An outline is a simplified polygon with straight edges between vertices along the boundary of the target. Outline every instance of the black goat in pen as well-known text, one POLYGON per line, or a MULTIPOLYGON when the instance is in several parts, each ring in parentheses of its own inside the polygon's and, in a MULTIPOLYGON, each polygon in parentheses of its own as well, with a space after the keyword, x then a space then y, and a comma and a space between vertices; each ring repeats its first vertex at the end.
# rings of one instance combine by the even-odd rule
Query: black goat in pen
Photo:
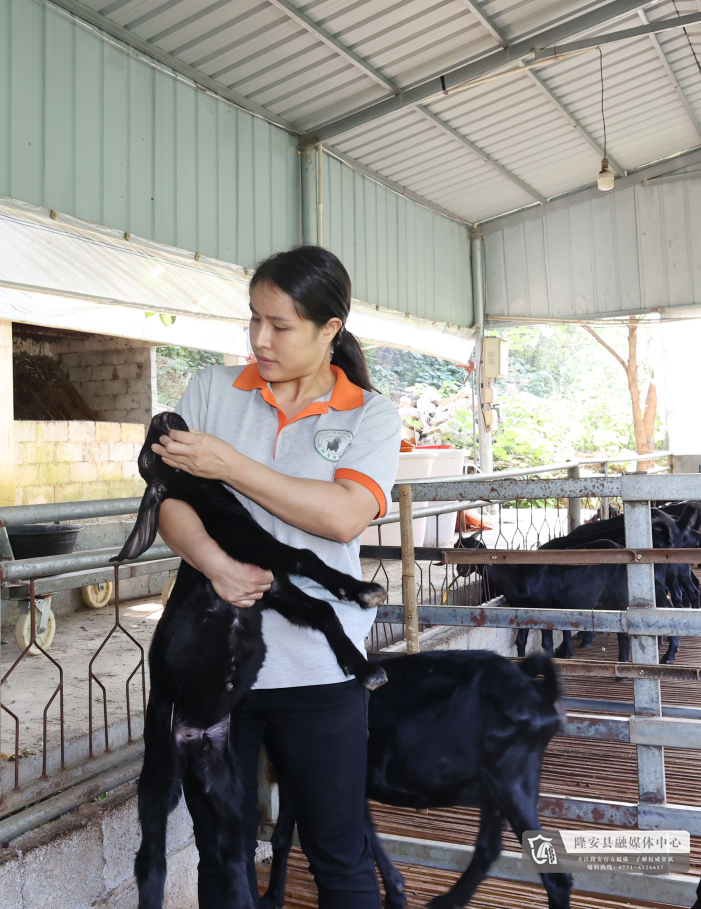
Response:
MULTIPOLYGON (((653 548, 692 548, 700 546, 699 527, 701 523, 701 514, 697 503, 680 502, 673 505, 651 509, 653 548)), ((656 564, 655 570, 656 603, 658 607, 668 606, 667 591, 673 608, 697 608, 699 604, 699 587, 690 565, 676 564, 656 564)), ((540 548, 555 549, 577 548, 584 543, 594 545, 598 541, 608 540, 625 547, 625 532, 624 519, 622 515, 609 520, 579 526, 568 535, 548 541, 540 548)), ((673 663, 679 650, 679 638, 670 636, 667 651, 660 661, 664 663, 673 663)), ((628 635, 619 636, 620 660, 630 660, 628 635)), ((563 634, 562 654, 566 656, 572 656, 571 633, 566 630, 563 634)), ((592 645, 594 632, 581 632, 580 645, 585 648, 592 645)), ((525 639, 528 633, 525 629, 525 639)))
MULTIPOLYGON (((460 565, 460 571, 466 576, 476 568, 491 595, 503 595, 511 607, 531 609, 538 608, 586 610, 595 609, 622 610, 628 606, 627 573, 626 566, 622 564, 587 565, 583 566, 513 564, 509 565, 460 565)), ((575 548, 589 549, 622 548, 615 542, 606 539, 578 544, 575 548)), ((630 658, 629 636, 619 633, 619 659, 627 662, 630 658)), ((570 633, 563 633, 563 646, 557 650, 557 657, 570 658, 573 653, 570 633)), ((518 629, 516 641, 518 656, 524 656, 529 629, 518 629)), ((461 541, 461 548, 472 549, 487 548, 477 534, 461 541)), ((544 650, 553 656, 553 631, 543 630, 542 637, 544 650)), ((655 575, 657 597, 665 597, 664 582, 655 575)))
POLYGON ((253 684, 266 654, 261 632, 261 611, 272 608, 295 624, 323 631, 342 669, 371 690, 387 681, 383 667, 367 661, 346 635, 331 605, 304 593, 289 580, 292 574, 313 579, 340 599, 353 600, 365 609, 382 603, 386 593, 379 585, 366 583, 332 569, 309 550, 298 550, 279 542, 258 525, 233 494, 218 481, 202 479, 166 465, 150 447, 173 429, 188 431, 185 421, 174 412, 154 416, 139 458, 139 470, 147 485, 134 529, 115 561, 134 559, 152 545, 157 533, 160 504, 167 498, 179 499, 193 506, 208 533, 233 559, 275 572, 272 588, 251 608, 236 608, 218 597, 208 579, 183 560, 167 606, 155 630, 149 656, 151 687, 144 729, 145 758, 137 792, 142 839, 135 863, 140 909, 161 909, 166 871, 165 852, 167 817, 179 800, 183 778, 187 775, 191 796, 187 803, 191 813, 200 812, 217 831, 223 862, 229 874, 229 898, 226 909, 250 909, 253 905, 245 870, 245 858, 237 807, 239 797, 234 764, 228 741, 229 714, 253 684))
MULTIPOLYGON (((368 722, 369 727, 367 797, 388 805, 421 809, 460 806, 480 806, 480 826, 474 855, 466 871, 447 893, 431 900, 430 909, 455 909, 466 905, 502 850, 502 827, 507 820, 520 841, 525 831, 541 829, 537 811, 541 767, 545 748, 563 725, 558 706, 560 689, 555 667, 544 653, 532 654, 518 665, 489 651, 438 651, 378 661, 389 676, 389 685, 370 694, 368 722)), ((280 909, 284 904, 287 861, 294 831, 294 809, 283 776, 280 780, 280 812, 272 839, 273 859, 268 890, 261 902, 261 909, 280 909)), ((385 909, 404 909, 407 903, 403 878, 383 849, 367 811, 365 829, 386 888, 385 909)), ((571 877, 567 874, 541 874, 551 909, 569 909, 571 877)))

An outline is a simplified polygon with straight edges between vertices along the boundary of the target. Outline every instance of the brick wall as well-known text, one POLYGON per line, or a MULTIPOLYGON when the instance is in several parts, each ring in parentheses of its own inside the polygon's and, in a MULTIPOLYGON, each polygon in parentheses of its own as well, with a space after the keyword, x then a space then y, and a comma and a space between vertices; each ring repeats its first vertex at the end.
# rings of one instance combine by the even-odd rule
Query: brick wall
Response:
POLYGON ((142 496, 145 485, 138 473, 136 460, 145 438, 145 426, 139 423, 117 422, 49 421, 14 421, 15 452, 15 504, 20 505, 142 496))
POLYGON ((67 344, 54 345, 54 349, 70 380, 91 408, 97 412, 101 420, 111 422, 148 424, 157 408, 156 381, 156 347, 130 347, 127 342, 121 341, 122 346, 117 346, 121 339, 109 338, 83 342, 81 349, 64 352, 60 350, 67 344))
POLYGON ((144 342, 104 335, 53 332, 47 328, 37 337, 15 337, 13 343, 15 353, 41 354, 58 360, 72 383, 92 409, 96 411, 101 421, 116 423, 140 423, 148 426, 153 414, 158 412, 156 353, 156 346, 144 346, 144 342))

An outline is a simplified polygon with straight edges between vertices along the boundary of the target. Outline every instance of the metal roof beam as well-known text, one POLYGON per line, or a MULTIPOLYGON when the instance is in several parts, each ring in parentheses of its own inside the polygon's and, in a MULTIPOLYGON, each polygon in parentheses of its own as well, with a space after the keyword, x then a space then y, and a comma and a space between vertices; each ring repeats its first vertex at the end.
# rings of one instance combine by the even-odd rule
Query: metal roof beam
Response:
POLYGON ((372 79, 395 94, 399 93, 399 89, 396 85, 340 41, 316 23, 289 0, 269 0, 267 1, 297 22, 301 26, 339 54, 352 64, 363 70, 372 79))
POLYGON ((594 35, 581 40, 551 47, 539 48, 534 51, 536 59, 543 59, 560 56, 569 53, 598 47, 605 44, 621 41, 648 35, 655 41, 655 33, 694 24, 698 24, 701 20, 701 14, 696 13, 685 16, 649 22, 649 21, 641 8, 639 13, 645 25, 602 35, 594 35))
MULTIPOLYGON (((595 149, 600 157, 605 157, 604 150, 598 141, 593 137, 535 71, 531 69, 523 69, 526 74, 540 91, 579 132, 582 137, 591 147, 595 149)), ((494 39, 504 48, 509 47, 509 41, 505 35, 488 16, 481 9, 475 0, 461 0, 494 39)), ((609 154, 608 158, 610 166, 621 176, 625 175, 625 169, 609 154)))
MULTIPOLYGON (((397 95, 401 90, 394 83, 376 70, 364 59, 349 49, 309 17, 298 9, 288 0, 267 0, 271 4, 285 13, 328 46, 336 50, 346 59, 362 71, 387 87, 397 95)), ((541 204, 547 202, 547 198, 517 176, 465 136, 444 121, 438 116, 421 105, 410 105, 425 118, 478 156, 485 162, 541 204)), ((332 153, 339 157, 339 152, 334 149, 332 153)), ((401 187, 402 194, 406 195, 405 187, 401 187)))
POLYGON ((582 137, 591 147, 595 149, 601 158, 607 156, 610 166, 621 176, 625 175, 626 171, 620 163, 607 151, 605 156, 603 147, 586 129, 569 110, 565 104, 557 97, 533 69, 523 70, 538 88, 577 130, 582 137))
MULTIPOLYGON (((701 136, 701 125, 697 117, 676 78, 670 65, 664 50, 655 34, 650 34, 649 37, 668 76, 697 133, 701 136)), ((692 16, 680 17, 675 21, 679 22, 693 18, 697 21, 701 21, 701 13, 692 16)), ((644 10, 640 8, 639 15, 644 24, 649 22, 644 10)))
MULTIPOLYGON (((544 208, 526 207, 510 213, 485 220, 477 223, 476 228, 481 234, 486 235, 497 231, 586 201, 602 198, 602 193, 595 184, 565 193, 549 200, 544 208)), ((655 185, 653 178, 669 174, 682 168, 695 165, 701 165, 701 146, 693 150, 674 155, 646 166, 639 168, 616 181, 612 192, 617 192, 634 185, 643 184, 655 185)))
POLYGON ((422 105, 416 105, 415 109, 428 120, 457 141, 463 146, 468 148, 485 162, 533 198, 542 204, 547 203, 547 198, 493 158, 461 133, 422 105))
POLYGON ((410 89, 405 90, 394 96, 374 103, 360 110, 308 130, 309 140, 312 144, 341 134, 349 130, 406 107, 438 98, 456 88, 525 58, 531 54, 539 47, 546 47, 588 30, 643 6, 643 0, 612 0, 607 3, 586 13, 547 29, 540 33, 452 70, 444 75, 436 76, 410 89))
POLYGON ((474 0, 461 0, 467 8, 475 17, 485 29, 497 42, 504 49, 509 46, 509 41, 489 17, 485 14, 474 0))

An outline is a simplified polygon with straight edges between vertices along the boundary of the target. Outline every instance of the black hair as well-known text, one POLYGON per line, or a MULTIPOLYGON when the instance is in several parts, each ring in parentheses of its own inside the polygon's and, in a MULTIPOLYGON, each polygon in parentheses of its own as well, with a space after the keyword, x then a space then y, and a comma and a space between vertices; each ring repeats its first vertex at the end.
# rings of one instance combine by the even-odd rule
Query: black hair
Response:
POLYGON ((345 327, 351 304, 351 281, 346 269, 335 255, 322 247, 309 245, 294 248, 288 251, 275 254, 259 264, 250 282, 250 289, 269 280, 294 301, 296 311, 301 318, 311 321, 320 329, 332 318, 339 318, 343 323, 333 340, 331 363, 342 369, 352 383, 368 391, 373 390, 366 362, 358 340, 345 327))

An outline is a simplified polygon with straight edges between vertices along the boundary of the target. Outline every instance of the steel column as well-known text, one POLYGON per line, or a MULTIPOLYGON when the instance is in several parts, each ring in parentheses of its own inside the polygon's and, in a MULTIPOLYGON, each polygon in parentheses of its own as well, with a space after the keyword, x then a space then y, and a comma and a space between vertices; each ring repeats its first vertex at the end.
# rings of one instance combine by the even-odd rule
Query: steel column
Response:
MULTIPOLYGON (((664 804, 666 799, 664 747, 652 745, 637 745, 639 793, 639 801, 643 803, 664 804)), ((628 566, 629 611, 644 608, 649 610, 655 608, 654 566, 650 564, 635 564, 628 566)), ((624 513, 625 523, 626 547, 650 547, 652 543, 652 526, 649 502, 627 502, 624 513)), ((645 679, 635 679, 634 684, 635 716, 662 717, 661 693, 659 680, 645 679)), ((634 635, 631 642, 633 663, 658 664, 659 658, 657 637, 652 635, 634 635)))
POLYGON ((317 245, 319 241, 318 234, 318 207, 319 203, 318 192, 318 166, 317 161, 318 149, 314 147, 306 147, 300 150, 301 169, 302 235, 302 244, 307 245, 317 245))
POLYGON ((471 253, 473 304, 475 336, 475 361, 477 369, 477 379, 476 383, 479 443, 479 467, 481 473, 492 473, 493 467, 491 434, 485 427, 483 411, 483 373, 482 352, 485 327, 485 256, 484 239, 482 235, 476 235, 471 238, 471 253))

